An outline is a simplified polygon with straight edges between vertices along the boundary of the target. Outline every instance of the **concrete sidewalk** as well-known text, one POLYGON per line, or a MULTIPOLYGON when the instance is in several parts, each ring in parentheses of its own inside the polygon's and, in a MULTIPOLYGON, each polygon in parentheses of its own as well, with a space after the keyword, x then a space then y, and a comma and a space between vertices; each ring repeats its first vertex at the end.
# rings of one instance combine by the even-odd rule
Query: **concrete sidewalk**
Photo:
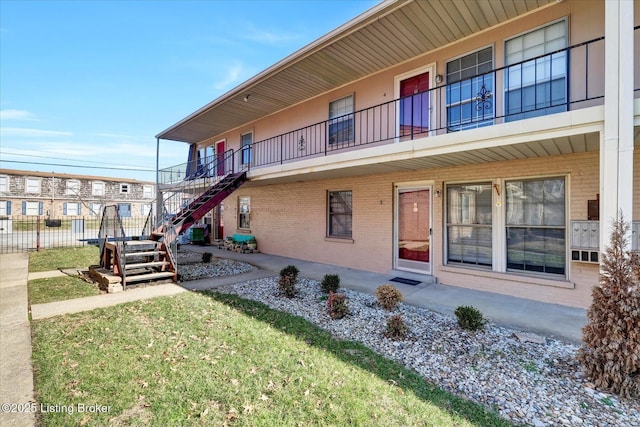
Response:
MULTIPOLYGON (((28 314, 27 281, 29 253, 20 253, 16 254, 0 254, 0 404, 18 404, 27 405, 35 402, 32 363, 31 331, 28 314)), ((35 422, 34 413, 12 412, 5 412, 3 408, 0 412, 0 426, 33 426, 35 422)))

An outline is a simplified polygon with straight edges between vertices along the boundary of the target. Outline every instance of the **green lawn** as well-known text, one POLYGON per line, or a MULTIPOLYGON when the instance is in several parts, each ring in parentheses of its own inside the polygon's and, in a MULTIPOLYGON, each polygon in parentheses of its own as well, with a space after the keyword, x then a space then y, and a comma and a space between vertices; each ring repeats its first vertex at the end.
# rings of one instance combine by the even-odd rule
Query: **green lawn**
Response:
POLYGON ((72 411, 40 413, 40 423, 49 426, 88 425, 153 425, 160 426, 193 425, 306 426, 312 425, 449 426, 511 426, 483 407, 441 391, 416 374, 354 342, 331 339, 330 335, 303 319, 273 310, 262 304, 227 295, 211 293, 185 293, 175 296, 143 301, 32 322, 36 401, 46 407, 71 407, 72 411), (107 413, 78 412, 78 404, 108 406, 107 413))
POLYGON ((29 272, 39 272, 75 268, 86 268, 91 265, 99 264, 99 249, 97 246, 89 245, 87 246, 79 247, 48 249, 30 253, 29 262, 29 272))
POLYGON ((63 276, 30 280, 28 283, 28 288, 29 304, 39 304, 57 301, 96 295, 101 294, 97 284, 88 283, 79 277, 63 276))

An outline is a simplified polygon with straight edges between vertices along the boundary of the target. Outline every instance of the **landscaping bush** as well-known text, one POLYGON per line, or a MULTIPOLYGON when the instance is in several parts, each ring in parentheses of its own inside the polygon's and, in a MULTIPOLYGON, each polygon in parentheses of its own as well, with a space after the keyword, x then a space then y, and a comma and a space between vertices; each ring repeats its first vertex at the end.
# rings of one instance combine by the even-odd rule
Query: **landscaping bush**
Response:
POLYGON ((407 334, 409 330, 408 326, 406 324, 400 315, 398 314, 392 316, 387 319, 386 328, 384 335, 389 338, 394 339, 403 339, 407 334))
POLYGON ((323 278, 321 284, 321 288, 324 293, 337 292, 340 286, 340 280, 339 275, 335 274, 326 274, 323 278))
POLYGON ((487 321, 483 316, 481 312, 477 308, 470 306, 458 306, 454 312, 457 318, 458 325, 464 329, 474 331, 483 329, 487 321))
POLYGON ((204 252, 203 254, 202 252, 202 262, 205 263, 210 263, 212 260, 213 254, 208 252, 204 252))
POLYGON ((283 268, 280 272, 280 276, 278 281, 279 289, 280 293, 289 298, 293 298, 297 292, 295 288, 297 281, 297 277, 299 270, 294 265, 290 265, 283 268))
POLYGON ((329 292, 329 297, 327 301, 327 309, 329 316, 333 319, 340 319, 350 312, 349 311, 346 301, 346 295, 342 293, 335 293, 332 291, 329 292))
POLYGON ((403 299, 401 292, 395 287, 389 284, 384 284, 376 288, 375 295, 379 303, 384 309, 389 310, 393 310, 403 299))
POLYGON ((582 330, 584 344, 578 352, 578 358, 584 368, 587 377, 598 387, 626 398, 640 398, 640 276, 640 261, 637 255, 632 255, 627 249, 627 235, 630 225, 624 221, 621 213, 618 220, 614 221, 610 244, 602 255, 601 262, 600 284, 592 289, 592 304, 587 311, 588 323, 582 330))
POLYGON ((288 276, 292 276, 295 280, 296 279, 299 272, 298 268, 294 265, 289 265, 280 270, 280 277, 288 276))

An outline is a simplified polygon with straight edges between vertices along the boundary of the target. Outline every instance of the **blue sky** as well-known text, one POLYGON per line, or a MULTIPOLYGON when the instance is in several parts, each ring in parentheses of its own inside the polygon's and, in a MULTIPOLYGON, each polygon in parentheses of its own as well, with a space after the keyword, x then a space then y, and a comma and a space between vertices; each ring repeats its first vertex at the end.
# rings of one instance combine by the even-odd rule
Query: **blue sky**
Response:
MULTIPOLYGON (((269 1, 115 1, 0 0, 0 168, 31 170, 155 180, 156 152, 155 135, 264 69, 377 4, 379 0, 269 1), (142 171, 122 169, 147 169, 142 171)), ((186 144, 162 141, 160 149, 160 168, 186 162, 186 144)))

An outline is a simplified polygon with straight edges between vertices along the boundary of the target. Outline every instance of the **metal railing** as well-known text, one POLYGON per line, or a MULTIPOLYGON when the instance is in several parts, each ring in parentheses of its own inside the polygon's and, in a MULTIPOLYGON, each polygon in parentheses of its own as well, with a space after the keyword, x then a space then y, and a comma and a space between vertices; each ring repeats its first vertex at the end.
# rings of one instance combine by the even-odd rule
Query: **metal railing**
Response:
MULTIPOLYGON (((0 253, 11 253, 37 251, 44 249, 67 247, 80 247, 90 245, 98 245, 101 217, 95 216, 62 216, 58 217, 44 216, 13 216, 0 217, 0 253)), ((148 217, 128 217, 121 218, 124 230, 129 235, 138 235, 145 227, 145 223, 148 217)))
MULTIPOLYGON (((450 78, 446 83, 417 94, 393 100, 258 141, 237 150, 232 162, 235 167, 257 168, 372 146, 438 135, 600 105, 604 103, 604 36, 457 81, 450 78)), ((184 179, 188 164, 159 171, 178 179, 184 179)), ((640 26, 636 26, 634 36, 636 40, 640 39, 640 26)), ((640 88, 636 87, 633 94, 640 98, 640 88)), ((205 163, 211 166, 217 158, 205 163)))

